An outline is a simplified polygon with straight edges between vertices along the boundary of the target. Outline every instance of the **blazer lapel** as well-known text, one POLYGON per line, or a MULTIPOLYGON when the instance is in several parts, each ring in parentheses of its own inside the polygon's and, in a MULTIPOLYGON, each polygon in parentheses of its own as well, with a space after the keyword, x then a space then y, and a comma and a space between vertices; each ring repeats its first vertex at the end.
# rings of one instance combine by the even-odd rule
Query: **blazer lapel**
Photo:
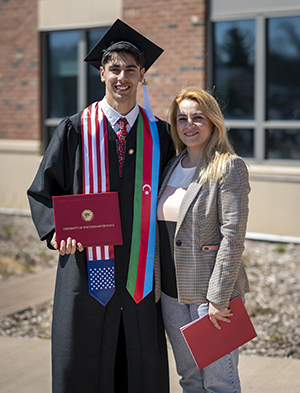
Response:
POLYGON ((195 182, 191 182, 183 199, 180 207, 178 216, 175 234, 175 238, 177 234, 185 217, 190 206, 198 194, 202 186, 201 182, 197 182, 193 181, 195 182))

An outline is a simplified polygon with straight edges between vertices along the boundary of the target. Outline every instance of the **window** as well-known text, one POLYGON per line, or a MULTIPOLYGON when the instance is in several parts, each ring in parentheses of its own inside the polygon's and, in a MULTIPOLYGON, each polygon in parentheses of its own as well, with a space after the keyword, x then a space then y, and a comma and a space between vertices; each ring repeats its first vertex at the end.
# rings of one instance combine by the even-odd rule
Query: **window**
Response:
MULTIPOLYGON (((214 27, 214 85, 216 90, 216 94, 226 119, 254 119, 254 72, 255 50, 255 22, 252 20, 242 20, 244 21, 224 22, 216 23, 214 27)), ((248 158, 253 156, 254 144, 253 129, 249 128, 245 129, 241 128, 231 128, 229 135, 231 141, 237 154, 248 158)))
POLYGON ((254 156, 254 143, 253 136, 254 134, 253 129, 234 128, 232 129, 228 129, 228 133, 229 139, 236 153, 241 156, 247 158, 253 158, 254 156))
POLYGON ((300 17, 292 17, 288 18, 275 18, 267 20, 267 71, 266 75, 267 89, 267 112, 266 117, 270 120, 300 120, 300 77, 299 73, 300 67, 300 17))
POLYGON ((77 111, 77 89, 78 67, 78 62, 77 49, 79 38, 79 32, 75 31, 68 32, 54 32, 49 34, 48 39, 48 76, 47 81, 48 99, 47 118, 60 118, 77 111))
MULTIPOLYGON (((94 67, 90 66, 88 68, 88 105, 103 98, 105 94, 105 85, 100 79, 100 73, 94 67)), ((88 53, 90 52, 99 40, 105 33, 107 29, 96 29, 94 30, 90 30, 88 34, 88 53)))
POLYGON ((244 20, 246 21, 222 22, 215 24, 215 29, 214 34, 215 38, 214 53, 214 60, 215 64, 214 69, 214 80, 218 93, 220 99, 225 103, 224 114, 228 119, 254 119, 254 71, 255 49, 255 22, 252 20, 244 20))
POLYGON ((300 130, 294 129, 266 129, 266 151, 265 155, 267 159, 281 159, 300 160, 300 130))
POLYGON ((100 73, 94 68, 85 63, 84 59, 88 52, 92 49, 107 30, 106 28, 98 28, 100 29, 82 30, 58 31, 43 34, 42 40, 44 48, 43 65, 43 126, 43 147, 46 148, 56 127, 64 117, 74 114, 95 101, 102 99, 105 93, 105 88, 104 83, 100 81, 100 73))
POLYGON ((210 83, 223 111, 230 138, 237 154, 252 159, 256 162, 268 162, 280 160, 287 160, 292 163, 300 159, 300 16, 270 17, 261 15, 253 18, 238 20, 221 20, 213 23, 213 62, 210 83))

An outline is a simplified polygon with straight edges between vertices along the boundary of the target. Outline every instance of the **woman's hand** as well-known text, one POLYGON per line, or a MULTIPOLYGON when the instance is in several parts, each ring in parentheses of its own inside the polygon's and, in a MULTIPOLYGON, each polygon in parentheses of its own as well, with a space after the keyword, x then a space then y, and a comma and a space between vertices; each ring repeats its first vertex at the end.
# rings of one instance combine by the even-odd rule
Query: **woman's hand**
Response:
POLYGON ((218 305, 214 303, 209 303, 209 308, 208 312, 210 320, 215 327, 220 330, 221 326, 219 325, 218 320, 228 323, 230 323, 230 319, 227 317, 233 316, 233 315, 230 309, 218 305))
POLYGON ((59 248, 56 238, 56 234, 55 232, 50 243, 54 248, 55 249, 59 251, 59 252, 62 256, 66 254, 74 254, 76 251, 77 250, 81 252, 85 249, 81 243, 77 243, 75 239, 68 238, 67 241, 62 240, 59 248))

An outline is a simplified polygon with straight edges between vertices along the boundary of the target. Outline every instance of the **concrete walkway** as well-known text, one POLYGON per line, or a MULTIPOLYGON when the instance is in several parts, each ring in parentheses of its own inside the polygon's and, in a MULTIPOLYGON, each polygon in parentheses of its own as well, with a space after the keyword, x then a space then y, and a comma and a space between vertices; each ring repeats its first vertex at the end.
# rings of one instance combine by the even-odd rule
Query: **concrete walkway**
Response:
MULTIPOLYGON (((50 340, 28 339, 5 337, 0 337, 0 393, 51 393, 50 340)), ((255 356, 240 356, 240 363, 239 367, 243 393, 300 393, 300 360, 263 357, 255 356)), ((55 275, 55 271, 50 269, 41 273, 29 275, 25 277, 0 284, 0 317, 24 309, 31 305, 40 303, 49 299, 53 296, 55 275)), ((178 383, 179 378, 176 372, 174 359, 170 347, 169 349, 171 393, 182 393, 178 383)))

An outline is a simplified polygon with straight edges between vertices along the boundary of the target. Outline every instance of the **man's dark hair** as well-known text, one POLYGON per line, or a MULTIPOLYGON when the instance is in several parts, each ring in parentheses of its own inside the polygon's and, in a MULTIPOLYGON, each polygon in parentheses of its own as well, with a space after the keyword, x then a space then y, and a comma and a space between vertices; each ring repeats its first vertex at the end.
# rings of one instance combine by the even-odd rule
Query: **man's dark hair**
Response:
POLYGON ((108 49, 107 48, 104 52, 103 57, 102 55, 101 66, 103 67, 110 61, 113 56, 114 53, 127 53, 131 54, 134 58, 137 64, 141 68, 143 68, 145 62, 143 54, 135 46, 127 42, 123 41, 111 45, 108 49))

